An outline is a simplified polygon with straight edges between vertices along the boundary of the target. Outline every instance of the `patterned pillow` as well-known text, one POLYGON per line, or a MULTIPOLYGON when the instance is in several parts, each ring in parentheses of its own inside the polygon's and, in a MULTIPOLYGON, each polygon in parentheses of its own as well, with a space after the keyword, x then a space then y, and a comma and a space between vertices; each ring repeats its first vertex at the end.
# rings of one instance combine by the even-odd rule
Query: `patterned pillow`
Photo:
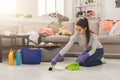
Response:
POLYGON ((54 33, 58 33, 59 29, 61 26, 59 22, 53 22, 55 21, 51 22, 48 26, 48 28, 51 28, 54 33))

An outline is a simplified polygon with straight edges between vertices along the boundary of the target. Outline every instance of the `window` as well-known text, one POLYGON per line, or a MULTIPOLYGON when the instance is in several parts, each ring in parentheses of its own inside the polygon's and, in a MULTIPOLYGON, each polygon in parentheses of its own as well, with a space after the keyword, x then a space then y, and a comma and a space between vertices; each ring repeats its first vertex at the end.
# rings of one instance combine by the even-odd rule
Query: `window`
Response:
POLYGON ((64 15, 64 0, 38 0, 38 16, 41 16, 47 14, 56 12, 57 13, 64 15))
POLYGON ((16 13, 16 0, 0 0, 0 14, 12 14, 16 13))

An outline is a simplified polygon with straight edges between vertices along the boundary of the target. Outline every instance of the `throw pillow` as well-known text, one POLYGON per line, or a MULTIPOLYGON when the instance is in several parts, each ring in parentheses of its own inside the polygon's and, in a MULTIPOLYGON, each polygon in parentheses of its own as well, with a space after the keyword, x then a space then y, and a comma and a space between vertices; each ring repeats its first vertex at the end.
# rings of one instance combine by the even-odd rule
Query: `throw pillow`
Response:
POLYGON ((59 29, 61 26, 59 22, 53 22, 55 21, 51 22, 48 26, 48 28, 51 28, 54 33, 58 33, 59 29))
POLYGON ((111 36, 116 35, 120 35, 120 20, 119 22, 115 23, 111 30, 110 29, 109 35, 111 36))
POLYGON ((64 27, 60 27, 59 30, 58 34, 59 33, 61 35, 66 35, 71 36, 72 34, 72 32, 66 28, 64 27))
POLYGON ((104 21, 103 22, 103 28, 105 31, 110 30, 111 30, 112 26, 113 28, 113 22, 115 21, 111 20, 106 20, 104 21))

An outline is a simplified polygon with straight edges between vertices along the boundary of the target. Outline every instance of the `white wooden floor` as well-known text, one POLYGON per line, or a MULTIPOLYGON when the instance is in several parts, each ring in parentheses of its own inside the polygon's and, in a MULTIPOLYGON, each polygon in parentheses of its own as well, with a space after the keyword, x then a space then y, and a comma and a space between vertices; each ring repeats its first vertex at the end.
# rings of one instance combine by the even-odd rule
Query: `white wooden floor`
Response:
MULTIPOLYGON (((27 65, 23 64, 20 66, 8 66, 7 61, 8 60, 3 60, 2 64, 1 62, 0 65, 0 80, 120 80, 120 59, 107 59, 107 63, 99 66, 93 67, 79 67, 81 68, 77 71, 71 71, 67 70, 59 71, 58 70, 48 71, 48 68, 50 64, 50 62, 41 62, 41 64, 39 65, 27 65)), ((74 62, 77 59, 75 58, 71 58, 65 57, 65 60, 62 62, 58 62, 57 65, 60 66, 65 66, 69 64, 74 62)))

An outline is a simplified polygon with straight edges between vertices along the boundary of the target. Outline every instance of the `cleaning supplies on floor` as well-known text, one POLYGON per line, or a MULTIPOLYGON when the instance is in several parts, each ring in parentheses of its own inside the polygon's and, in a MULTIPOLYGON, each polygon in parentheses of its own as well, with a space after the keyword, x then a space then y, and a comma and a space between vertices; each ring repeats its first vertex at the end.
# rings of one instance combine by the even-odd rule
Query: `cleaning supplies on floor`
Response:
POLYGON ((21 59, 22 61, 21 56, 21 51, 19 49, 16 53, 16 65, 21 65, 21 59))
POLYGON ((14 64, 14 53, 12 49, 10 49, 10 51, 8 55, 8 65, 9 65, 13 66, 14 64))
POLYGON ((75 62, 75 63, 70 64, 65 67, 67 69, 72 71, 79 70, 79 66, 80 68, 79 63, 75 62))
POLYGON ((48 70, 51 71, 56 70, 61 71, 65 70, 65 67, 61 66, 51 65, 48 70))
POLYGON ((79 63, 75 62, 76 63, 72 63, 64 67, 63 66, 59 66, 53 65, 55 66, 51 65, 48 70, 51 71, 54 69, 54 70, 58 70, 61 71, 66 69, 72 71, 80 70, 79 69, 80 66, 79 63))

